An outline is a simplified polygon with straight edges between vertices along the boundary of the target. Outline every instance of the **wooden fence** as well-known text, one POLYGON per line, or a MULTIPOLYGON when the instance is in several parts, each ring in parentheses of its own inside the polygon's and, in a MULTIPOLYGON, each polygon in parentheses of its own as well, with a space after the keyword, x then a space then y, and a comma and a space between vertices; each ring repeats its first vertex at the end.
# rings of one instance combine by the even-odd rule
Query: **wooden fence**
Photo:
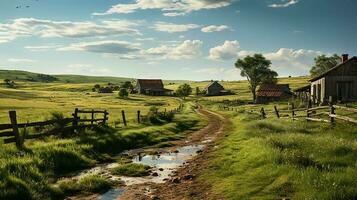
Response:
MULTIPOLYGON (((253 110, 247 112, 252 113, 259 114, 262 118, 266 118, 270 116, 275 116, 278 118, 290 118, 294 120, 301 118, 305 119, 308 121, 313 121, 322 122, 333 123, 337 120, 353 123, 357 124, 357 119, 340 114, 336 114, 336 110, 341 110, 355 114, 357 113, 357 109, 338 105, 334 104, 331 98, 328 106, 311 107, 305 108, 295 108, 294 103, 290 104, 290 108, 286 110, 279 110, 277 106, 274 106, 274 110, 269 111, 262 107, 259 111, 253 110), (327 119, 322 118, 322 116, 328 117, 327 119), (301 112, 305 112, 302 115, 301 112)), ((238 108, 231 107, 223 105, 221 105, 218 107, 222 110, 234 111, 238 111, 238 108)))
MULTIPOLYGON (((51 120, 37 122, 17 123, 17 115, 16 111, 9 111, 10 124, 0 124, 0 137, 7 137, 3 140, 5 144, 7 143, 16 143, 17 148, 22 148, 23 144, 26 139, 34 139, 52 135, 57 135, 61 133, 71 134, 75 134, 79 130, 85 128, 92 127, 96 125, 103 125, 107 123, 109 119, 109 113, 105 110, 81 110, 76 108, 73 113, 71 118, 67 118, 51 120), (34 128, 40 130, 41 133, 33 134, 28 134, 28 128, 34 128), (90 118, 85 117, 81 118, 82 114, 90 114, 90 118), (100 118, 95 118, 96 114, 100 114, 104 117, 100 118)), ((168 111, 166 109, 162 112, 163 114, 170 113, 176 113, 183 109, 183 104, 181 103, 178 107, 172 110, 168 111)), ((122 120, 125 127, 129 124, 126 119, 126 115, 124 109, 121 112, 122 120)), ((139 109, 136 115, 137 123, 141 124, 142 120, 141 112, 139 109)))
POLYGON ((94 110, 80 110, 76 108, 71 118, 67 118, 50 120, 37 122, 19 123, 17 121, 17 115, 16 111, 9 111, 10 124, 0 124, 0 137, 7 137, 4 139, 4 143, 11 143, 15 142, 17 147, 20 148, 24 145, 23 144, 26 139, 33 139, 63 133, 69 134, 70 133, 76 133, 80 129, 97 125, 101 125, 107 123, 109 113, 105 109, 104 111, 94 110), (33 128, 38 129, 43 131, 37 134, 27 134, 28 128, 33 128), (91 114, 91 119, 81 119, 80 114, 87 114, 91 114), (103 114, 103 118, 96 119, 94 114, 103 114), (19 132, 21 128, 23 131, 19 132))

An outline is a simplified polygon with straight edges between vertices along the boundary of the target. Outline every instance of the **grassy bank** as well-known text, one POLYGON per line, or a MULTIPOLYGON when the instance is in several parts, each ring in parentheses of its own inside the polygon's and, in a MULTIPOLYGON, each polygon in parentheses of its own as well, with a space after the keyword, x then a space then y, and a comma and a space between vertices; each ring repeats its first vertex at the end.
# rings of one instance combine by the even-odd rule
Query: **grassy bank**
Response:
POLYGON ((235 113, 230 113, 233 125, 227 136, 219 141, 217 150, 210 155, 209 167, 200 178, 200 182, 211 185, 213 194, 230 199, 279 199, 283 198, 298 199, 357 199, 357 134, 357 126, 339 123, 334 126, 326 124, 312 122, 271 119, 260 120, 255 114, 235 113))
MULTIPOLYGON (((206 124, 194 113, 192 104, 186 104, 184 111, 176 116, 172 122, 159 125, 149 125, 144 127, 140 127, 123 129, 116 129, 108 127, 98 127, 91 130, 87 130, 72 138, 64 139, 50 137, 43 140, 28 140, 25 144, 26 148, 22 151, 17 150, 13 144, 5 145, 0 145, 0 187, 0 199, 45 199, 62 198, 67 193, 73 193, 81 190, 82 185, 75 185, 73 190, 63 187, 52 187, 58 177, 83 169, 89 168, 94 166, 98 163, 110 160, 111 156, 128 149, 137 148, 155 144, 159 145, 168 141, 184 138, 188 133, 197 130, 206 124)), ((92 188, 83 188, 84 192, 96 191, 102 188, 108 188, 108 183, 97 177, 94 177, 83 180, 83 183, 92 182, 99 185, 92 188)))

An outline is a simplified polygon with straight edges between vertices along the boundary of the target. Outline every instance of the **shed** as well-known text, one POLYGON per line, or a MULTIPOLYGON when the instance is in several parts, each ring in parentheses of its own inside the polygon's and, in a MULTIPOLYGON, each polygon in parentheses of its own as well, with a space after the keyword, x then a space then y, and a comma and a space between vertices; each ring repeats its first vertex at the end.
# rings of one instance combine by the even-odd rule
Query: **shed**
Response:
POLYGON ((288 99, 292 97, 293 95, 291 91, 290 90, 289 84, 267 84, 260 86, 260 87, 257 92, 257 96, 256 103, 266 103, 274 101, 279 101, 288 99))
POLYGON ((318 76, 313 78, 310 80, 311 84, 311 99, 313 103, 318 104, 324 104, 328 102, 330 96, 335 100, 343 102, 353 101, 357 101, 357 57, 348 58, 348 54, 343 54, 342 57, 342 63, 341 63, 318 76))
POLYGON ((311 87, 310 85, 306 85, 302 87, 300 87, 295 89, 294 92, 296 94, 297 98, 301 99, 304 103, 305 102, 309 101, 310 97, 310 93, 311 87))
POLYGON ((217 82, 219 81, 211 81, 211 83, 205 87, 205 94, 208 96, 215 96, 224 95, 229 93, 229 91, 226 91, 223 86, 219 83, 217 82))
POLYGON ((140 95, 141 94, 157 96, 171 95, 172 91, 172 90, 163 88, 165 87, 161 79, 138 79, 137 82, 136 89, 140 95))

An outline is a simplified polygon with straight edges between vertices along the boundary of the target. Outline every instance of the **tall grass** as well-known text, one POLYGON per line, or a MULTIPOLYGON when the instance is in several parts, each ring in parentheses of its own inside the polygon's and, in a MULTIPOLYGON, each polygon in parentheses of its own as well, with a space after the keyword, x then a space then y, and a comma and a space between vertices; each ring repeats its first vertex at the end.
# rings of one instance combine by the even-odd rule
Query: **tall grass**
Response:
POLYGON ((283 198, 298 199, 357 199, 357 167, 356 163, 357 157, 357 126, 342 124, 331 125, 319 123, 278 119, 271 119, 261 120, 255 115, 241 113, 232 118, 234 126, 229 135, 221 140, 216 151, 212 153, 212 158, 207 169, 200 178, 202 182, 210 184, 214 194, 230 199, 279 199, 283 198))

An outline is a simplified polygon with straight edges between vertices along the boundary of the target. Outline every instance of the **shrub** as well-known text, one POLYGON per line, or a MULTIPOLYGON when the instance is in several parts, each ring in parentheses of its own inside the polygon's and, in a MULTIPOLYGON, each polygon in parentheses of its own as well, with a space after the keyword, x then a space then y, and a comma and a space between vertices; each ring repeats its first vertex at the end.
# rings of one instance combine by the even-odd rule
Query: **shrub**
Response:
POLYGON ((128 93, 127 89, 123 88, 121 88, 119 92, 119 96, 120 98, 124 98, 128 97, 129 94, 128 93))
POLYGON ((168 122, 172 122, 174 118, 174 113, 172 112, 165 112, 167 113, 162 112, 158 112, 158 108, 154 106, 152 106, 149 111, 148 115, 147 116, 148 122, 152 124, 163 124, 168 122))
POLYGON ((71 195, 79 193, 98 193, 106 191, 112 187, 112 183, 107 180, 104 178, 97 175, 89 175, 84 177, 79 180, 63 180, 59 182, 59 188, 67 195, 71 195))
POLYGON ((101 93, 113 93, 113 91, 111 87, 102 87, 98 89, 98 92, 101 93))

